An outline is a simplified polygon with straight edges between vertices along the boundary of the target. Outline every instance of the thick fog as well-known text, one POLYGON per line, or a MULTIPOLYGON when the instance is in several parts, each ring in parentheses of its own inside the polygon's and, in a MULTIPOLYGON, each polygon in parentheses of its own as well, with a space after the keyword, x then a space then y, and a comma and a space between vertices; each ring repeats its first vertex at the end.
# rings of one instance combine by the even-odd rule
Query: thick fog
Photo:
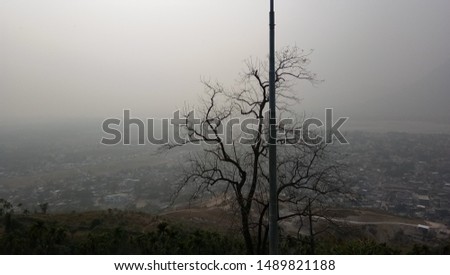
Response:
MULTIPOLYGON (((121 115, 123 109, 131 109, 133 115, 147 117, 164 117, 188 103, 194 104, 203 90, 200 80, 206 78, 220 81, 227 87, 233 86, 244 67, 243 61, 249 57, 266 58, 268 51, 268 17, 269 1, 255 0, 156 0, 152 1, 126 0, 43 0, 39 1, 0 0, 0 122, 9 124, 35 120, 57 120, 85 118, 101 119, 121 115)), ((392 0, 363 1, 359 0, 285 0, 275 1, 276 15, 276 48, 293 45, 307 50, 313 49, 310 67, 324 82, 314 87, 308 82, 301 83, 295 87, 303 100, 297 109, 312 114, 322 114, 324 107, 334 107, 337 115, 348 116, 354 121, 387 120, 450 121, 449 112, 444 106, 449 102, 450 56, 450 1, 392 0)))

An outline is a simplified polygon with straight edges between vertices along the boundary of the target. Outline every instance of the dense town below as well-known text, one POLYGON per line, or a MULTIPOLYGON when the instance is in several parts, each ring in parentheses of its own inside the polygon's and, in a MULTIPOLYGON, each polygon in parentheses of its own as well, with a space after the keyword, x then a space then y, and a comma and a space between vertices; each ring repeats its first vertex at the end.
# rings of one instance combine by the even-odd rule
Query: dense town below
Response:
MULTIPOLYGON (((4 135, 0 144, 0 197, 12 203, 14 213, 22 213, 65 213, 114 209, 146 212, 155 214, 165 212, 170 205, 172 195, 183 172, 183 158, 193 149, 183 148, 175 152, 159 154, 153 146, 104 146, 87 134, 74 137, 62 134, 58 137, 51 136, 51 133, 42 132, 31 140, 4 135)), ((402 217, 415 218, 437 223, 448 228, 450 222, 450 135, 439 134, 383 133, 351 132, 347 134, 350 144, 346 145, 334 145, 347 170, 345 175, 358 199, 352 202, 341 200, 340 207, 381 211, 402 217)), ((434 233, 439 234, 449 234, 447 229, 434 233)), ((429 226, 423 226, 427 231, 429 226)))

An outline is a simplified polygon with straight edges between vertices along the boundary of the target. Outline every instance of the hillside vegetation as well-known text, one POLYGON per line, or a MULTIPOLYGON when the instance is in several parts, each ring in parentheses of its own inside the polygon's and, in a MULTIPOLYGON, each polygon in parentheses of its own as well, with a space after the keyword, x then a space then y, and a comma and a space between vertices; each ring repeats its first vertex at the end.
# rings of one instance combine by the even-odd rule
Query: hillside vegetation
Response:
MULTIPOLYGON (((245 246, 238 232, 220 222, 215 221, 209 223, 202 218, 212 216, 212 212, 196 215, 202 211, 179 211, 157 216, 144 213, 116 210, 63 214, 21 214, 3 213, 0 229, 0 254, 7 254, 245 254, 245 246)), ((374 226, 365 226, 351 229, 352 234, 325 234, 316 240, 315 254, 448 254, 450 250, 450 241, 444 242, 437 246, 427 246, 420 242, 404 244, 412 240, 406 238, 404 232, 397 234, 397 242, 382 243, 365 233, 379 230, 374 226)), ((302 237, 298 238, 291 235, 283 235, 281 249, 282 254, 309 254, 309 237, 302 237)))

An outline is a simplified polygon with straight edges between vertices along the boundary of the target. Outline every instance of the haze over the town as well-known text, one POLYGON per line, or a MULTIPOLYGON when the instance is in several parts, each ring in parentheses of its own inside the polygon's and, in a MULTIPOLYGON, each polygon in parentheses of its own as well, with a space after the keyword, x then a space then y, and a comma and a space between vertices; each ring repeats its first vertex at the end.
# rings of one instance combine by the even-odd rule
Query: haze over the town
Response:
MULTIPOLYGON (((193 1, 171 0, 139 1, 96 0, 76 1, 67 0, 49 1, 1 0, 0 6, 0 123, 9 125, 29 122, 85 118, 103 119, 110 116, 120 116, 123 109, 131 109, 133 115, 144 117, 164 117, 188 103, 194 104, 204 89, 200 82, 202 78, 216 80, 231 88, 236 82, 247 58, 266 58, 268 51, 268 4, 259 0, 197 0, 193 1)), ((350 116, 350 121, 411 120, 439 122, 450 122, 449 112, 444 108, 449 101, 450 57, 450 5, 450 1, 390 0, 366 1, 355 0, 332 1, 277 0, 276 11, 276 48, 295 45, 304 50, 313 49, 310 67, 324 82, 314 87, 306 81, 295 87, 303 101, 296 110, 321 116, 325 107, 334 107, 337 115, 350 116)))

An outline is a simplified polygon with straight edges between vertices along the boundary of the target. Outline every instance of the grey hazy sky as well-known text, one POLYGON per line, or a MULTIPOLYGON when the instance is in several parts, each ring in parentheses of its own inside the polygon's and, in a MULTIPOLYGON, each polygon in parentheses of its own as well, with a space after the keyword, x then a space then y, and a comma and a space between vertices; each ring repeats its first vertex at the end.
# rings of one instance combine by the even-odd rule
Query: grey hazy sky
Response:
MULTIPOLYGON (((122 109, 130 107, 134 115, 161 116, 183 106, 185 102, 195 103, 197 97, 203 90, 200 81, 201 77, 216 79, 228 86, 232 86, 243 66, 243 60, 251 56, 264 58, 268 51, 268 0, 52 0, 0 0, 0 120, 29 118, 102 117, 121 114, 122 109)), ((304 100, 300 110, 315 111, 320 107, 334 107, 356 105, 382 93, 391 93, 410 85, 418 78, 450 59, 450 1, 446 0, 278 0, 276 4, 277 36, 277 48, 293 44, 305 49, 313 49, 311 68, 326 81, 313 89, 307 82, 296 87, 304 100)))

